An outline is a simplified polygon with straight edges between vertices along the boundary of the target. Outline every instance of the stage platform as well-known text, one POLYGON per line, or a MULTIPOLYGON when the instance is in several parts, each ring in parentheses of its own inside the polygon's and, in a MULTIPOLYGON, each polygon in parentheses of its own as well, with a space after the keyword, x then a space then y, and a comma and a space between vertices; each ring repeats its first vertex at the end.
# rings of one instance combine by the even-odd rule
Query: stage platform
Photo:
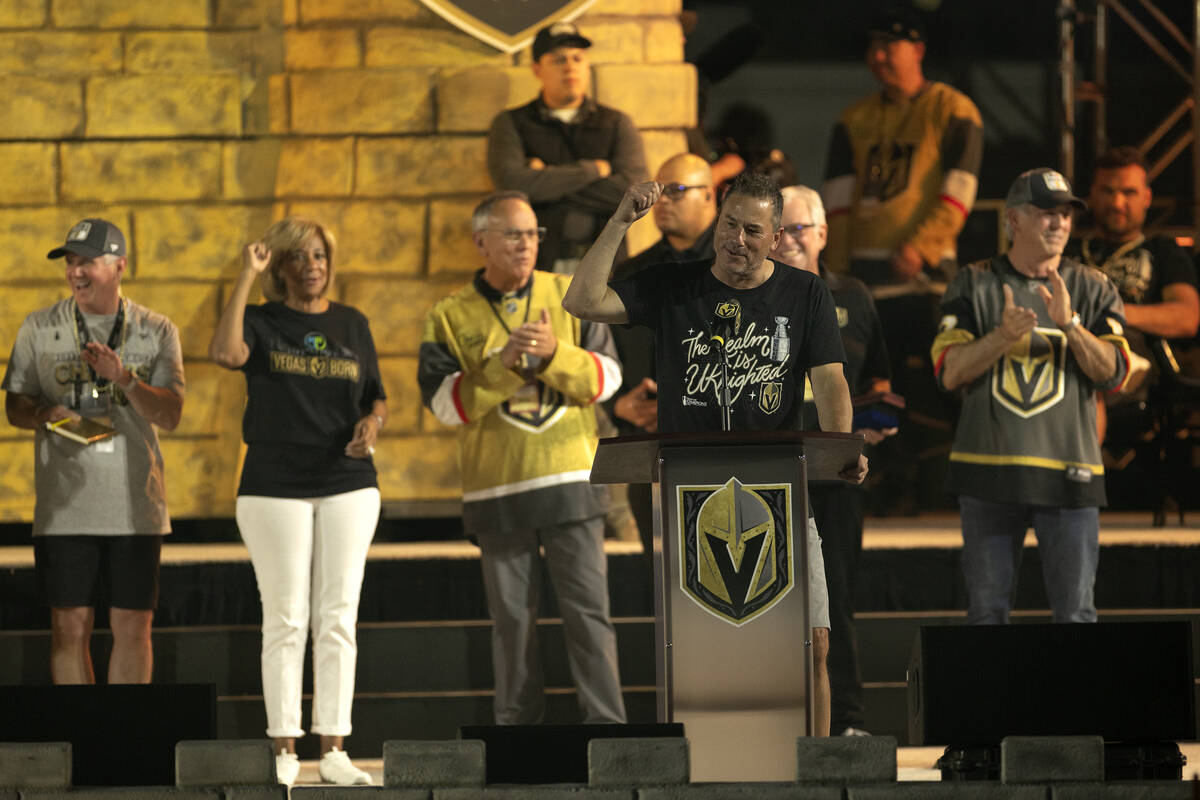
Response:
MULTIPOLYGON (((935 764, 945 749, 940 747, 898 747, 897 752, 897 776, 899 781, 941 781, 941 775, 935 764)), ((1180 749, 1188 761, 1181 776, 1185 781, 1200 780, 1200 742, 1180 743, 1180 749)), ((318 761, 314 760, 301 760, 301 769, 296 785, 322 785, 317 768, 318 761)), ((355 760, 355 765, 371 774, 374 785, 383 785, 383 759, 360 758, 355 760)))
MULTIPOLYGON (((479 572, 477 548, 464 540, 396 541, 394 536, 372 545, 362 594, 354 735, 347 744, 353 755, 379 757, 383 741, 393 738, 452 739, 461 725, 489 723, 491 714, 490 628, 479 572)), ((261 612, 253 574, 244 545, 237 541, 186 541, 187 536, 171 536, 164 547, 161 596, 155 624, 155 682, 213 682, 218 688, 218 729, 222 738, 256 738, 265 728, 258 671, 261 612)), ((906 670, 914 639, 923 625, 962 625, 966 600, 961 574, 961 542, 957 514, 927 514, 919 517, 868 519, 856 595, 856 614, 868 729, 908 744, 906 670)), ((1200 523, 1153 528, 1149 511, 1102 513, 1101 554, 1096 593, 1102 621, 1200 620, 1200 523)), ((611 541, 606 543, 613 616, 617 634, 623 688, 630 722, 654 722, 653 622, 649 578, 639 543, 611 541)), ((30 545, 0 547, 0 684, 47 684, 48 618, 38 592, 30 545)), ((562 630, 555 601, 548 591, 540 611, 548 697, 547 722, 577 722, 574 694, 562 646, 562 630)), ((1049 621, 1035 542, 1030 535, 1013 618, 1016 623, 1049 621)), ((98 667, 105 663, 109 644, 106 631, 98 629, 94 649, 98 667)), ((316 740, 307 736, 300 744, 302 757, 315 757, 316 740)), ((222 535, 237 532, 230 519, 222 535)))

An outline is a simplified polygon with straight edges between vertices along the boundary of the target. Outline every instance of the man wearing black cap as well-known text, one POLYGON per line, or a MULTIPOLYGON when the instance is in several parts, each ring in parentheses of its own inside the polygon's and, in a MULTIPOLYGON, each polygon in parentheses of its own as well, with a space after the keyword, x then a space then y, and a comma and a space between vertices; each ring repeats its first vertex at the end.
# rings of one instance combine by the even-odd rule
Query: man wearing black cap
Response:
POLYGON ((532 70, 543 85, 539 97, 526 105, 500 113, 494 118, 488 137, 488 169, 496 188, 521 190, 528 195, 539 221, 547 228, 547 236, 540 249, 536 268, 570 273, 617 206, 627 186, 646 177, 645 158, 641 138, 628 115, 597 103, 588 96, 591 76, 587 49, 592 45, 571 22, 556 22, 538 31, 532 46, 532 70))
POLYGON ((36 565, 52 612, 51 676, 56 684, 94 683, 89 643, 97 600, 107 600, 114 642, 107 675, 110 683, 149 683, 152 674, 151 625, 157 599, 159 557, 163 535, 169 533, 163 467, 155 426, 171 431, 179 422, 183 402, 184 380, 178 330, 168 319, 121 296, 120 283, 127 266, 125 236, 112 222, 93 218, 80 221, 68 231, 65 244, 49 252, 49 259, 65 258, 70 297, 28 315, 19 330, 3 381, 8 419, 13 426, 35 430, 35 508, 33 529, 36 565), (115 430, 115 435, 87 444, 60 434, 75 428, 81 417, 115 430))
POLYGON ((908 400, 909 423, 880 449, 872 505, 881 513, 913 512, 922 470, 918 453, 941 450, 946 434, 936 421, 949 417, 946 400, 934 391, 927 346, 936 329, 937 301, 956 265, 956 240, 975 201, 984 135, 979 111, 968 97, 945 83, 926 80, 923 73, 926 39, 921 15, 904 5, 878 16, 869 27, 865 60, 881 89, 845 108, 833 130, 821 192, 828 217, 828 244, 823 255, 831 271, 852 274, 871 288, 888 344, 894 390, 908 400))
POLYGON ((1093 589, 1098 556, 1098 508, 1106 499, 1096 421, 1095 391, 1116 391, 1127 378, 1130 352, 1124 336, 1123 305, 1113 284, 1097 271, 1061 256, 1071 230, 1073 211, 1086 207, 1059 173, 1043 167, 1020 174, 1007 194, 1005 220, 1012 244, 1007 254, 966 266, 956 276, 942 300, 942 322, 931 352, 941 387, 966 390, 947 475, 948 490, 959 497, 964 544, 963 565, 969 597, 968 624, 1007 623, 1026 530, 1032 525, 1037 536, 1045 587, 1055 622, 1095 622, 1093 589))

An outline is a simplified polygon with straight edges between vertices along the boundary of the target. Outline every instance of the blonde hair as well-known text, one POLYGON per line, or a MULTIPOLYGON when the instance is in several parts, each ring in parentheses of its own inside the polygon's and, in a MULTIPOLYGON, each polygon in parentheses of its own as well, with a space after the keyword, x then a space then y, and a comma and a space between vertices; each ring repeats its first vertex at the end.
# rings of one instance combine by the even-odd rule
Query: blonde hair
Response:
POLYGON ((274 223, 267 231, 263 238, 264 243, 271 253, 270 260, 263 274, 262 283, 263 294, 269 301, 281 302, 287 298, 287 286, 281 271, 285 259, 289 253, 301 249, 314 234, 322 238, 326 251, 327 279, 323 294, 328 292, 333 283, 335 271, 336 240, 331 232, 319 222, 306 218, 292 216, 274 223))

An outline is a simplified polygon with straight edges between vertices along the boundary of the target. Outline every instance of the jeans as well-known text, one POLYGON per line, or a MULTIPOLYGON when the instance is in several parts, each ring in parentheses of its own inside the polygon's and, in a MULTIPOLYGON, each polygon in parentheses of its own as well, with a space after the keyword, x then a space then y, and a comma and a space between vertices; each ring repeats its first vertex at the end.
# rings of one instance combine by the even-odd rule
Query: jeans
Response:
POLYGON ((1032 526, 1037 538, 1046 592, 1055 622, 1095 622, 1094 587, 1098 558, 1099 519, 1097 507, 1065 508, 989 502, 968 496, 959 496, 964 539, 963 569, 969 596, 967 624, 1002 624, 1008 622, 1027 529, 1032 526))
POLYGON ((381 503, 379 489, 367 488, 340 494, 307 499, 248 496, 237 497, 236 518, 255 571, 263 608, 262 681, 268 723, 267 737, 296 738, 304 735, 301 720, 302 678, 308 628, 311 624, 313 643, 313 674, 312 733, 330 736, 348 736, 351 732, 351 717, 357 656, 356 627, 359 600, 368 549, 376 528, 381 503))

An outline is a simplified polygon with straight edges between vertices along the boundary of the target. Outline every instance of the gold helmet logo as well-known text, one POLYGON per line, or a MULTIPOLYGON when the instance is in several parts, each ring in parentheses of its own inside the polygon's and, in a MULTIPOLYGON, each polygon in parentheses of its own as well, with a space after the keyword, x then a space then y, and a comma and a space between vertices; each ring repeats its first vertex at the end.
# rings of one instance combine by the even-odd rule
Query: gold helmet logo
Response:
POLYGON ((792 550, 790 531, 790 485, 744 485, 732 477, 724 486, 679 487, 680 519, 682 528, 681 569, 687 594, 707 611, 738 626, 766 611, 787 594, 793 585, 792 550))
POLYGON ((999 403, 1022 418, 1029 418, 1052 407, 1062 400, 1065 394, 1064 370, 1067 345, 1064 333, 1060 330, 1038 327, 1014 343, 992 370, 992 393, 999 403))

